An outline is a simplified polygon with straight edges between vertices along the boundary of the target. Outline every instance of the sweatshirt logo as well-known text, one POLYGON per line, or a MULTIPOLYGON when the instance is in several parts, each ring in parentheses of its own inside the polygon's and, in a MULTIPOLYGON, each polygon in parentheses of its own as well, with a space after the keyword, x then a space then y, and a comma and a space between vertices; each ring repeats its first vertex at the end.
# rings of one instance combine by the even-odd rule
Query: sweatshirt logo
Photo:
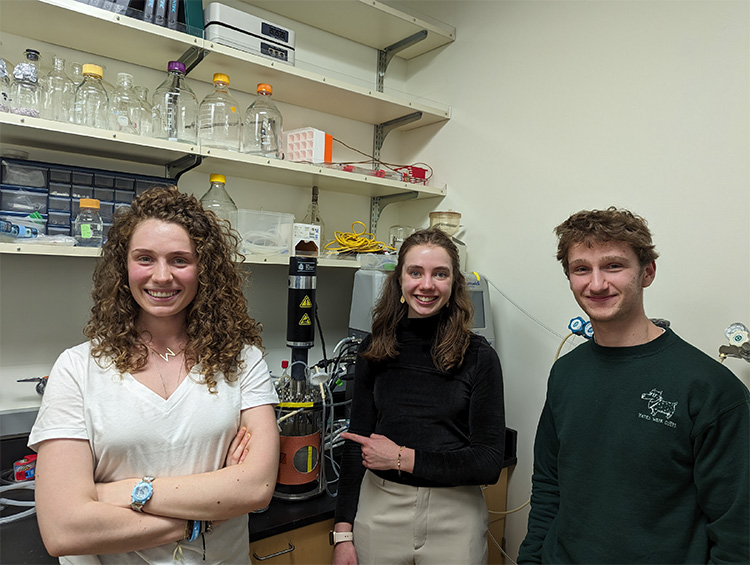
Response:
POLYGON ((663 391, 658 390, 655 388, 649 392, 641 394, 641 399, 647 401, 647 407, 650 411, 650 414, 645 414, 639 413, 639 417, 648 420, 663 424, 669 427, 676 427, 676 424, 670 420, 674 414, 678 402, 665 401, 662 396, 663 391))

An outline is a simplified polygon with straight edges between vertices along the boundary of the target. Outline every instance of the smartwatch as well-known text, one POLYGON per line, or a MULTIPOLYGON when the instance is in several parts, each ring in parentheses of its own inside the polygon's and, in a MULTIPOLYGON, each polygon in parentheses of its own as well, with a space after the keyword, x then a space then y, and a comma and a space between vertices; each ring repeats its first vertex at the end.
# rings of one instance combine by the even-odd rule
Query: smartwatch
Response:
POLYGON ((131 508, 136 511, 141 512, 143 511, 143 507, 148 500, 152 497, 153 491, 153 487, 152 483, 155 477, 146 476, 134 487, 131 496, 131 508))
POLYGON ((341 542, 353 541, 353 532, 343 532, 329 531, 329 543, 332 547, 341 542))

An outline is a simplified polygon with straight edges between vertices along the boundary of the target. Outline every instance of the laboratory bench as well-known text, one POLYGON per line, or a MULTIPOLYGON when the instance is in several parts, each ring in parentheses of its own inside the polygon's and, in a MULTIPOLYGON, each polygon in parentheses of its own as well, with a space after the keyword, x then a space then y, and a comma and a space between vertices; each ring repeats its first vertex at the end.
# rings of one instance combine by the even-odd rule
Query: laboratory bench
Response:
MULTIPOLYGON (((287 501, 274 498, 266 511, 249 514, 250 546, 251 559, 256 563, 267 561, 276 565, 291 564, 298 565, 305 564, 314 565, 331 562, 332 550, 328 542, 328 532, 332 529, 336 499, 324 492, 319 495, 300 501, 287 501)), ((2 525, 0 549, 0 563, 32 563, 37 564, 58 563, 57 559, 49 556, 43 546, 35 515, 18 521, 2 525)), ((502 475, 496 484, 485 488, 485 497, 490 510, 505 510, 507 493, 508 470, 516 463, 516 430, 508 429, 506 435, 506 455, 502 475)), ((0 453, 0 469, 12 469, 14 462, 30 452, 26 446, 28 434, 3 437, 0 453)), ((504 517, 490 516, 490 530, 501 544, 504 530, 504 517)), ((489 547, 490 563, 503 563, 491 541, 489 547)), ((16 494, 22 491, 14 491, 14 498, 21 498, 16 494)))

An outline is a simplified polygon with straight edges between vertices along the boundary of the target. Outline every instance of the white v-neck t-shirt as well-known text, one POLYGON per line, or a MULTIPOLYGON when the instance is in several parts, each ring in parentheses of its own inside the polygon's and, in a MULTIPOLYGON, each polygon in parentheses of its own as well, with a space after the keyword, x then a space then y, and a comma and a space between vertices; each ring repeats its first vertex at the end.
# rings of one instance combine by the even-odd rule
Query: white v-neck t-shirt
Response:
MULTIPOLYGON (((145 476, 176 476, 209 472, 223 467, 228 448, 240 425, 241 410, 279 402, 261 351, 256 346, 246 346, 242 353, 244 365, 236 381, 227 382, 221 374, 216 375, 216 393, 210 393, 200 374, 200 366, 196 365, 168 399, 164 399, 127 373, 121 374, 113 365, 102 367, 92 358, 90 341, 63 351, 51 371, 37 418, 29 438, 29 447, 36 450, 41 442, 53 439, 80 439, 89 441, 94 459, 94 480, 98 483, 145 476)), ((249 563, 248 517, 243 515, 221 524, 205 536, 206 558, 203 562, 203 539, 181 543, 185 563, 249 563)), ((61 557, 60 563, 173 563, 174 543, 125 554, 61 557)))

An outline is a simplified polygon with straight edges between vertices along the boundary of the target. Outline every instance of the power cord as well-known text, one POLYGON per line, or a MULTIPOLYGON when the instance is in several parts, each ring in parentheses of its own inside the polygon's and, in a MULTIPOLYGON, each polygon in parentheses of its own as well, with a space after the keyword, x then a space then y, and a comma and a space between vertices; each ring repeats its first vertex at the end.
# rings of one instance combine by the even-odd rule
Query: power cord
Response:
POLYGON ((335 240, 330 242, 325 245, 326 250, 337 253, 375 253, 387 251, 397 251, 394 247, 387 245, 383 242, 375 240, 375 235, 367 231, 367 227, 362 221, 356 221, 352 223, 352 232, 344 232, 336 231, 334 235, 335 240), (356 232, 356 226, 362 226, 362 231, 356 232))

